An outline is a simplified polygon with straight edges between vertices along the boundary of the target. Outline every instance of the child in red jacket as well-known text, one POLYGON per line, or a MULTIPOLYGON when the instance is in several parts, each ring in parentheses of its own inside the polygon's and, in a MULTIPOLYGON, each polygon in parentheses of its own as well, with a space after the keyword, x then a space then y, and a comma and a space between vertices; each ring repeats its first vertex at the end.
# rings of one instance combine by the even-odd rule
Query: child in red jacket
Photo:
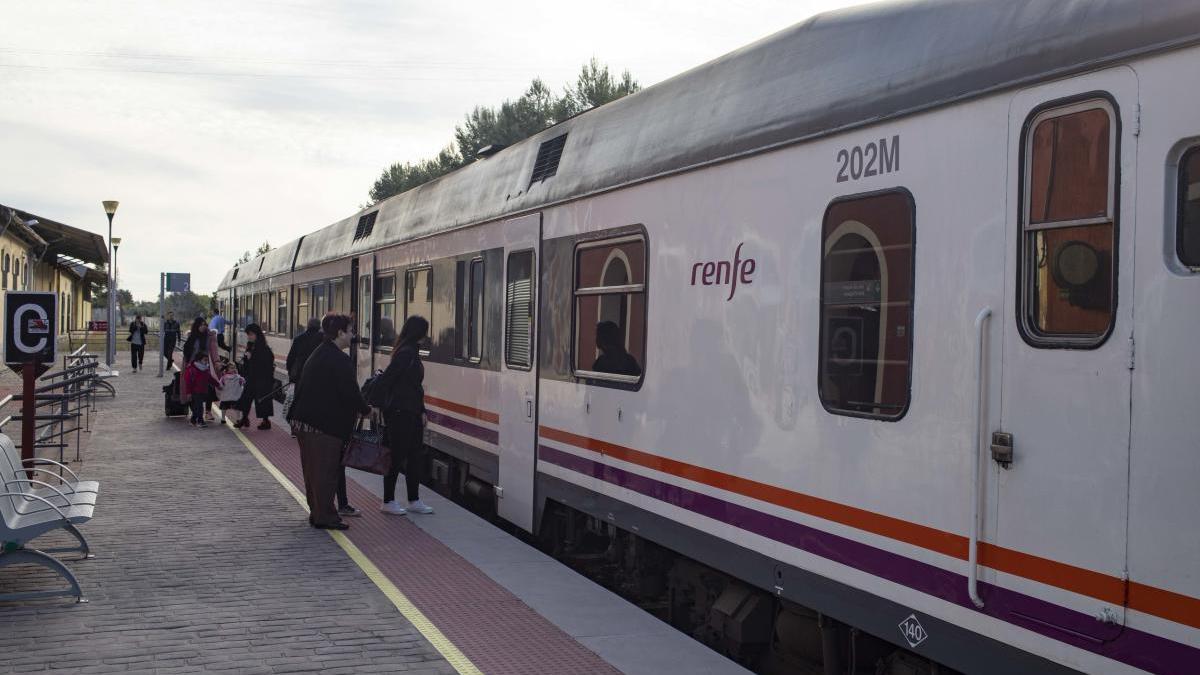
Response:
POLYGON ((207 428, 204 418, 204 413, 209 403, 208 396, 210 384, 219 384, 212 372, 207 352, 198 350, 193 356, 192 362, 187 366, 183 376, 186 383, 185 389, 191 392, 189 404, 191 408, 190 424, 199 428, 207 428))

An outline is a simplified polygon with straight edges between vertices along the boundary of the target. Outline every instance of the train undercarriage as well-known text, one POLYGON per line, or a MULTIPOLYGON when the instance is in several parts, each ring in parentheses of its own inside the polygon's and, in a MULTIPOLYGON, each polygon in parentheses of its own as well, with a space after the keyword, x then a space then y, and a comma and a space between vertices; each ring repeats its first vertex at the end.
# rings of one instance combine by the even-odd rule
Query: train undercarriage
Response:
POLYGON ((467 463, 431 447, 428 486, 523 540, 712 649, 756 673, 765 675, 806 674, 833 675, 946 675, 958 672, 809 608, 796 604, 603 520, 556 501, 547 501, 538 535, 532 536, 509 525, 496 516, 492 484, 475 474, 467 463))

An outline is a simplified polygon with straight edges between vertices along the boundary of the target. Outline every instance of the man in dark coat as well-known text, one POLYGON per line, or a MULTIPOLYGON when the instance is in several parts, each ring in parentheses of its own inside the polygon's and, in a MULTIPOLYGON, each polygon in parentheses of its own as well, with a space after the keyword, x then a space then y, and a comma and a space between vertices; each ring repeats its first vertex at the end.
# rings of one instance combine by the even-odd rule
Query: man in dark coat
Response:
POLYGON ((322 338, 320 319, 312 318, 307 322, 306 330, 296 336, 293 340, 286 359, 286 365, 290 383, 299 383, 304 364, 315 349, 321 344, 322 338))
POLYGON ((363 399, 357 381, 353 361, 342 350, 349 347, 354 336, 352 320, 347 315, 329 314, 322 321, 323 341, 313 353, 302 373, 288 417, 296 433, 301 451, 301 461, 311 526, 327 529, 348 529, 334 505, 339 477, 342 473, 341 460, 342 450, 352 435, 357 417, 369 414, 370 408, 363 399))
POLYGON ((180 336, 180 324, 175 318, 173 312, 168 312, 165 320, 163 324, 163 337, 164 341, 163 345, 162 354, 167 362, 167 370, 170 371, 173 365, 173 353, 180 336))

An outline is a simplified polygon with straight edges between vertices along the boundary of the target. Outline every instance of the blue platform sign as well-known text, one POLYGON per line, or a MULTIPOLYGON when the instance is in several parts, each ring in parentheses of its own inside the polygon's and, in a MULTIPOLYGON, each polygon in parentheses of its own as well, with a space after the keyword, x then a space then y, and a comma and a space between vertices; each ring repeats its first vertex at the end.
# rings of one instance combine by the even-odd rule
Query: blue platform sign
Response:
POLYGON ((186 292, 190 291, 190 273, 165 273, 166 281, 165 288, 167 292, 186 292))

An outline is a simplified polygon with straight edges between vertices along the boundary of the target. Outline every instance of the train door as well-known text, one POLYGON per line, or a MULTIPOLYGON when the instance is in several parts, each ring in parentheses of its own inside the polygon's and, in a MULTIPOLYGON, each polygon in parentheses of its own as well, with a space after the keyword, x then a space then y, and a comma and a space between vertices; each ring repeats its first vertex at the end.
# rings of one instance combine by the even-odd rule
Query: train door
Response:
POLYGON ((1007 285, 1012 310, 1002 313, 1001 417, 988 427, 979 451, 990 454, 997 467, 995 531, 981 547, 980 563, 997 571, 997 585, 1051 601, 1010 608, 1015 614, 1097 640, 1115 639, 1125 622, 1132 338, 1133 334, 1134 187, 1138 116, 1137 77, 1131 69, 1117 68, 1031 88, 1015 95, 1010 107, 1009 136, 1010 158, 1007 285))
POLYGON ((352 349, 356 365, 358 379, 360 383, 372 374, 374 366, 373 358, 374 352, 374 336, 372 336, 374 255, 364 255, 352 261, 352 268, 354 288, 352 300, 356 319, 358 337, 357 346, 352 349))
POLYGON ((229 291, 230 305, 231 313, 225 315, 227 322, 227 330, 232 334, 228 336, 228 345, 230 348, 229 357, 232 363, 238 363, 238 338, 242 328, 244 328, 244 323, 241 318, 242 306, 245 301, 244 296, 243 298, 236 287, 229 291))
POLYGON ((540 260, 541 215, 535 214, 504 222, 504 293, 503 354, 500 377, 499 422, 499 470, 497 496, 498 514, 506 520, 528 531, 533 532, 537 431, 537 376, 538 372, 536 346, 538 265, 540 260))

